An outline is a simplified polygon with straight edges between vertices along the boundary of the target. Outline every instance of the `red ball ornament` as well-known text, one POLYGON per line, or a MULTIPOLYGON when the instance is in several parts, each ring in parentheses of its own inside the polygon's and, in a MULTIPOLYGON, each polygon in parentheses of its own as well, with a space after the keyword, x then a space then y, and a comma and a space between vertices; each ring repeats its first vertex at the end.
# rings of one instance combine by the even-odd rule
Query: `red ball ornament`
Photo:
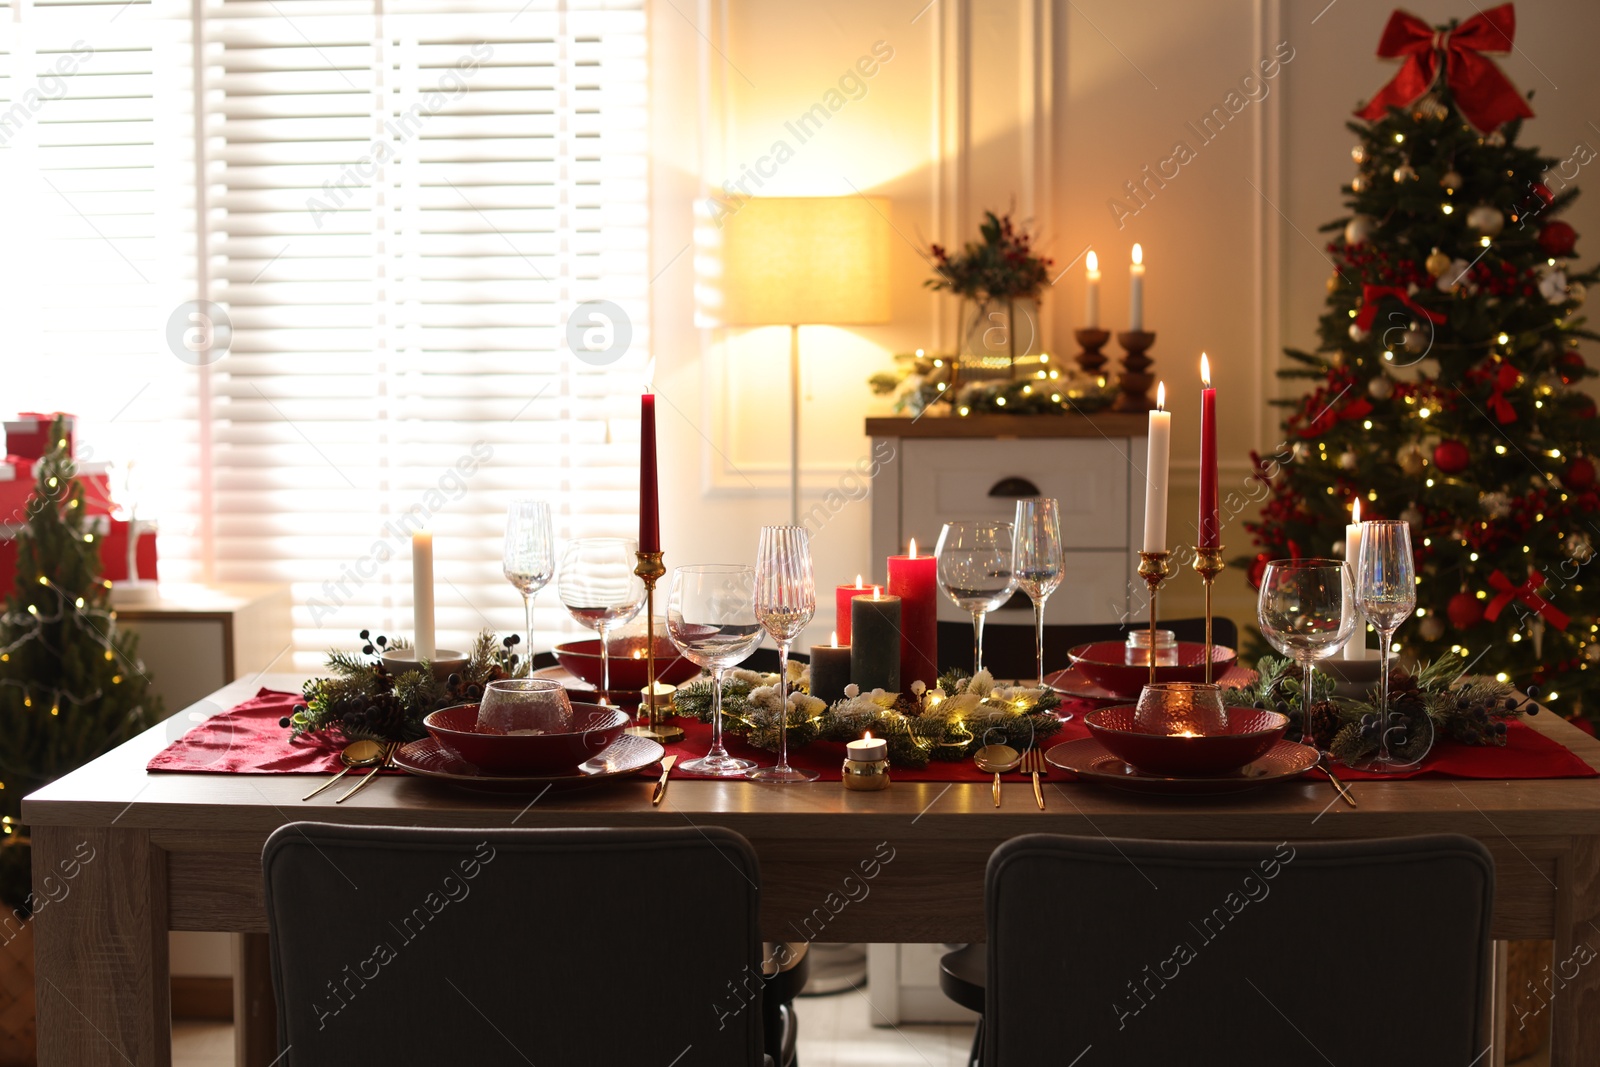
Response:
POLYGON ((1456 440, 1444 440, 1435 450, 1433 456, 1434 465, 1444 474, 1455 474, 1464 470, 1471 464, 1470 453, 1464 444, 1456 440))
POLYGON ((1459 630, 1466 630, 1476 625, 1482 620, 1484 613, 1483 604, 1473 594, 1463 591, 1453 596, 1448 603, 1446 613, 1452 625, 1459 630))
POLYGON ((1581 490, 1589 489, 1595 482, 1596 471, 1593 463, 1588 457, 1577 457, 1568 464, 1562 476, 1564 484, 1570 488, 1581 490))
POLYGON ((1266 552, 1258 554, 1252 563, 1248 573, 1248 580, 1252 588, 1259 590, 1260 588, 1265 569, 1271 558, 1266 552))
POLYGON ((1548 206, 1554 200, 1554 195, 1548 187, 1541 183, 1534 183, 1532 186, 1532 191, 1544 205, 1548 206))
POLYGON ((1586 375, 1587 365, 1581 354, 1575 351, 1567 350, 1560 355, 1556 361, 1556 369, 1562 383, 1569 386, 1581 380, 1586 375))
POLYGON ((1557 220, 1544 225, 1538 236, 1538 242, 1545 253, 1551 257, 1565 257, 1573 254, 1577 235, 1572 226, 1564 221, 1557 220))

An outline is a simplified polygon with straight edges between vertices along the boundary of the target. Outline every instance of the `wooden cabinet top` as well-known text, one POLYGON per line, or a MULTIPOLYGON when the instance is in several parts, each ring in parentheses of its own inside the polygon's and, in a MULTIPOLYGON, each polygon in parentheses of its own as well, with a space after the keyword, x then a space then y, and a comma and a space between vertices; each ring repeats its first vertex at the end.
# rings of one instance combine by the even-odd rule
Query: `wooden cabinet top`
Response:
POLYGON ((874 437, 925 438, 1034 438, 1129 437, 1146 436, 1148 428, 1147 415, 1103 412, 1090 415, 1012 415, 990 414, 964 416, 926 415, 922 417, 868 417, 865 421, 865 434, 874 437))

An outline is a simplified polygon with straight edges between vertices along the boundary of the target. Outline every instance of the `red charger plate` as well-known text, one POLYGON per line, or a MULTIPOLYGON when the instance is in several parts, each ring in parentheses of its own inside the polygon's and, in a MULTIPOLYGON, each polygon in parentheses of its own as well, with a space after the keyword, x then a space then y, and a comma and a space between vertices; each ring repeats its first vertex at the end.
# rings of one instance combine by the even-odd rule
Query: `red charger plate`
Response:
POLYGON ((1297 778, 1316 766, 1320 756, 1315 748, 1281 740, 1258 760, 1234 772, 1212 777, 1168 777, 1141 772, 1106 750, 1097 739, 1090 737, 1063 742, 1046 751, 1046 760, 1053 766, 1073 773, 1081 780, 1136 793, 1193 796, 1238 793, 1276 782, 1297 778))
MULTIPOLYGON (((1073 664, 1090 682, 1124 698, 1135 699, 1150 680, 1150 669, 1148 665, 1126 663, 1126 647, 1123 642, 1105 641, 1080 645, 1070 650, 1068 656, 1073 664)), ((1177 642, 1177 664, 1156 666, 1155 682, 1205 682, 1204 644, 1197 642, 1177 642)), ((1234 650, 1225 646, 1215 645, 1212 650, 1212 677, 1220 676, 1235 664, 1237 656, 1234 650)))
POLYGON ((1209 777, 1232 772, 1258 759, 1280 741, 1289 723, 1287 716, 1276 712, 1245 708, 1226 708, 1228 733, 1192 737, 1184 737, 1138 731, 1135 725, 1135 705, 1122 705, 1089 712, 1083 719, 1092 736, 1114 755, 1144 773, 1174 777, 1209 777))
POLYGON ((478 703, 452 706, 432 713, 424 718, 424 726, 440 746, 479 768, 489 772, 534 775, 573 774, 579 765, 608 749, 630 723, 629 715, 619 708, 573 702, 571 719, 565 732, 537 734, 507 734, 477 731, 478 703))
POLYGON ((404 745, 395 753, 394 764, 410 775, 438 780, 457 787, 473 791, 517 794, 542 793, 550 789, 565 790, 621 777, 630 777, 659 761, 665 752, 660 744, 645 738, 624 734, 612 745, 597 756, 563 773, 554 775, 518 775, 489 773, 464 760, 457 754, 441 746, 436 738, 430 737, 404 745))

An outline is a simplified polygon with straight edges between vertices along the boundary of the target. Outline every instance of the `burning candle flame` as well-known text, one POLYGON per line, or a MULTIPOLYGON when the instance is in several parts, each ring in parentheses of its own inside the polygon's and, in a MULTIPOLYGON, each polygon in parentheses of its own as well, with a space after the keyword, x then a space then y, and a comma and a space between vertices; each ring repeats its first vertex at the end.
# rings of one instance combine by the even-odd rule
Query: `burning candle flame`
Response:
POLYGON ((838 636, 837 631, 831 631, 831 647, 839 648, 838 636))
POLYGON ((643 649, 635 649, 631 657, 637 660, 643 658, 643 649))
POLYGON ((915 538, 911 537, 909 544, 909 558, 917 558, 917 548, 915 538))
POLYGON ((1193 738, 1202 736, 1194 732, 1185 730, 1173 736, 1187 738, 1193 738))
POLYGON ((1203 386, 1207 388, 1211 387, 1211 376, 1209 362, 1207 354, 1203 352, 1200 361, 1200 375, 1203 386))
POLYGON ((1164 410, 1164 382, 1158 382, 1157 401, 1156 406, 1157 410, 1164 410))
POLYGON ((1361 514, 1360 499, 1358 495, 1352 502, 1352 508, 1351 523, 1358 526, 1361 522, 1361 514))
POLYGON ((1132 263, 1135 265, 1142 265, 1143 259, 1142 245, 1136 242, 1132 248, 1132 263))
POLYGON ((859 590, 864 588, 862 575, 858 573, 855 584, 855 588, 859 590))
POLYGON ((873 588, 873 598, 875 602, 881 599, 881 587, 876 584, 873 588))
POLYGON ((864 731, 862 740, 871 740, 873 736, 870 731, 870 730, 864 731))
POLYGON ((1086 260, 1087 270, 1090 275, 1099 273, 1099 267, 1097 254, 1092 249, 1087 253, 1086 260))

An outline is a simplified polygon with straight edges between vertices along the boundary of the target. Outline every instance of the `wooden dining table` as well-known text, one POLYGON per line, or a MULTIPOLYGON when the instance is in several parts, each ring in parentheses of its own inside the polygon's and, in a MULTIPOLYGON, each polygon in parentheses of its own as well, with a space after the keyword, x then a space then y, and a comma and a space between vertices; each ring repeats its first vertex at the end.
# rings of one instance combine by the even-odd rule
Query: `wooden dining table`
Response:
MULTIPOLYGON (((741 781, 674 780, 659 808, 649 803, 654 777, 619 780, 583 790, 516 796, 463 792, 409 776, 386 776, 343 805, 332 802, 339 789, 302 803, 318 776, 146 772, 147 761, 197 722, 254 695, 258 686, 298 691, 302 676, 269 675, 234 683, 25 799, 22 814, 32 831, 35 893, 46 902, 34 918, 41 1067, 171 1063, 168 930, 240 932, 244 973, 259 977, 266 965, 261 851, 269 833, 296 820, 439 827, 724 826, 749 838, 761 861, 762 935, 769 940, 839 942, 971 942, 985 940, 983 877, 990 852, 1010 837, 1036 832, 1135 838, 1303 841, 1452 832, 1473 836, 1496 860, 1495 939, 1553 939, 1555 960, 1592 959, 1600 945, 1600 779, 1360 781, 1351 785, 1360 806, 1352 810, 1320 776, 1223 797, 1154 797, 1107 790, 1049 775, 1042 812, 1021 775, 1010 775, 997 809, 987 783, 900 782, 881 792, 847 792, 836 783, 777 787, 741 781)), ((1550 994, 1553 1066, 1600 1064, 1600 966, 1582 966, 1550 994)), ((235 996, 239 1063, 266 1066, 277 1057, 270 990, 254 979, 235 996)), ((1540 714, 1529 723, 1600 769, 1600 743, 1552 714, 1540 714)), ((669 905, 671 889, 640 886, 640 914, 669 905)))

